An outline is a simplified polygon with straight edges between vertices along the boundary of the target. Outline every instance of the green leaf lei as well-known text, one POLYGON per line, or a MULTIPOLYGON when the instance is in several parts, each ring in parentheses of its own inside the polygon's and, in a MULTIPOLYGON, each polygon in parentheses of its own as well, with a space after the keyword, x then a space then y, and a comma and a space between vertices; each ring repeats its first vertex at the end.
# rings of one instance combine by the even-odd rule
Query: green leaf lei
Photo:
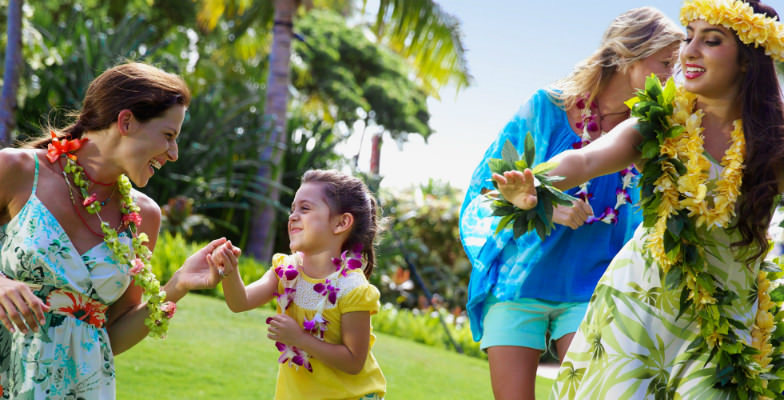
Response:
MULTIPOLYGON (((669 289, 681 289, 678 318, 690 308, 698 318, 702 335, 687 348, 690 353, 710 353, 708 361, 715 359, 715 387, 732 393, 742 399, 779 398, 784 388, 784 358, 781 354, 784 350, 784 314, 781 310, 783 296, 775 297, 781 292, 780 288, 773 290, 772 304, 768 311, 774 315, 775 327, 769 341, 773 348, 769 370, 762 368, 754 358, 760 352, 737 334, 736 330, 751 330, 723 309, 737 298, 737 294, 723 287, 716 278, 707 272, 704 246, 707 240, 706 227, 697 225, 693 217, 689 217, 688 210, 682 209, 666 218, 667 229, 664 238, 664 249, 667 256, 673 263, 662 280, 669 289), (694 302, 696 290, 703 290, 711 294, 716 301, 712 304, 698 304, 694 302), (692 286, 686 282, 690 277, 697 280, 692 286)), ((687 172, 683 163, 662 153, 659 147, 669 138, 677 137, 684 131, 684 127, 671 124, 668 118, 673 114, 676 91, 674 81, 670 78, 663 89, 655 75, 646 79, 645 89, 637 92, 637 96, 627 101, 632 116, 638 118, 638 129, 643 138, 639 148, 645 163, 640 182, 642 191, 641 202, 645 227, 652 228, 660 217, 657 212, 663 193, 656 190, 656 180, 665 173, 663 162, 674 166, 679 176, 687 172)), ((760 267, 771 282, 782 277, 781 260, 776 258, 775 262, 764 261, 760 267)))
POLYGON ((71 178, 85 200, 83 204, 88 212, 97 216, 101 223, 101 229, 104 235, 104 241, 112 252, 114 260, 120 265, 129 265, 129 274, 133 277, 135 284, 141 286, 143 290, 142 302, 146 300, 149 313, 144 323, 149 329, 149 336, 164 338, 169 327, 169 319, 173 316, 176 306, 173 302, 165 302, 166 294, 161 288, 160 284, 151 267, 151 251, 143 244, 150 240, 145 232, 138 232, 138 226, 141 222, 140 209, 135 203, 130 193, 132 189, 130 181, 126 175, 121 175, 117 183, 121 201, 122 223, 126 224, 132 235, 132 245, 129 247, 120 242, 118 232, 107 222, 102 220, 100 216, 101 205, 99 201, 94 201, 94 196, 90 196, 88 192, 89 183, 85 176, 83 167, 77 164, 73 154, 65 154, 65 160, 64 173, 70 174, 71 178))
MULTIPOLYGON (((574 198, 551 185, 564 178, 559 176, 548 176, 547 173, 559 165, 554 162, 545 162, 534 166, 535 147, 532 135, 529 131, 525 139, 523 155, 518 154, 517 150, 508 139, 503 146, 501 159, 489 159, 488 164, 491 172, 499 174, 513 170, 524 171, 527 167, 531 169, 538 184, 535 189, 538 201, 536 207, 529 210, 522 210, 508 201, 499 193, 497 198, 490 198, 493 215, 501 217, 495 232, 497 234, 507 227, 512 226, 515 239, 534 229, 542 240, 551 233, 553 226, 552 218, 554 204, 571 206, 574 198)), ((493 180, 493 185, 497 190, 498 184, 493 180)))

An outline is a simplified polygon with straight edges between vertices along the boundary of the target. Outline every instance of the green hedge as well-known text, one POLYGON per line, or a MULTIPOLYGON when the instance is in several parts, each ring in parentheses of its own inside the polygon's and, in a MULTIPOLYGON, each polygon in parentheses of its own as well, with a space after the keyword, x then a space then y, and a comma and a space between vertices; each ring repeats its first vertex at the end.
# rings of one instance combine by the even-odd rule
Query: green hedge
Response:
POLYGON ((387 302, 372 319, 374 330, 380 332, 408 339, 432 346, 456 350, 446 333, 438 317, 439 312, 444 320, 453 340, 460 346, 464 354, 475 357, 486 359, 486 353, 480 350, 478 342, 473 341, 469 325, 465 317, 461 316, 456 318, 443 308, 436 312, 431 309, 427 313, 419 310, 400 309, 387 302))

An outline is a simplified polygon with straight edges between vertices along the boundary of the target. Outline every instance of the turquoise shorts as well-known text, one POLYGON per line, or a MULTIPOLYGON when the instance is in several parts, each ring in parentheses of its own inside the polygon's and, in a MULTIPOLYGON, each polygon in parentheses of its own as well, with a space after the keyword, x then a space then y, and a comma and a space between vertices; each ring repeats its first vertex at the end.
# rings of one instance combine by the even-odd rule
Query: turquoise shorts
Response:
POLYGON ((480 348, 484 350, 494 346, 517 346, 543 350, 547 350, 546 335, 553 341, 559 339, 567 334, 576 332, 587 310, 588 302, 559 302, 536 299, 525 298, 508 301, 499 301, 491 295, 486 301, 483 311, 483 335, 481 341, 480 348))

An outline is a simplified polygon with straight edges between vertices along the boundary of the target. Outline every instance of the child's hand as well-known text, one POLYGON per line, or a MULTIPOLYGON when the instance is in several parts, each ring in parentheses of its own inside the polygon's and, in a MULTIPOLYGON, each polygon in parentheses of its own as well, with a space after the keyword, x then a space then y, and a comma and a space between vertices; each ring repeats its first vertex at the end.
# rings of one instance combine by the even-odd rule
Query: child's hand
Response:
POLYGON ((268 334, 268 338, 275 341, 283 343, 290 346, 300 347, 301 338, 306 334, 302 327, 291 317, 285 314, 277 314, 268 318, 267 322, 269 325, 268 334))
POLYGON ((217 272, 218 276, 218 280, 222 280, 223 278, 232 274, 237 270, 238 258, 241 253, 240 248, 233 246, 230 241, 227 241, 206 255, 206 259, 211 268, 217 272))
POLYGON ((177 271, 172 279, 176 281, 176 286, 185 291, 212 288, 221 280, 216 265, 210 263, 207 256, 212 256, 215 251, 218 251, 226 245, 227 241, 224 237, 213 241, 186 259, 181 268, 177 271))

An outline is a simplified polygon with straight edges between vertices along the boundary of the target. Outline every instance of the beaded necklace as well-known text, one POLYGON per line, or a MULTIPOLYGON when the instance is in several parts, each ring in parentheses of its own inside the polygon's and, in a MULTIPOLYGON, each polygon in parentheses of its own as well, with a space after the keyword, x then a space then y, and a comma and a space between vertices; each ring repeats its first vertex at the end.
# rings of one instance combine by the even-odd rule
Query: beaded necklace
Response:
MULTIPOLYGON (((600 136, 607 134, 601 128, 601 117, 598 111, 598 105, 592 101, 590 105, 585 104, 589 99, 590 95, 586 95, 577 101, 575 105, 580 111, 580 120, 574 124, 577 128, 582 130, 581 141, 573 144, 572 148, 579 149, 586 146, 592 141, 591 135, 601 131, 600 136)), ((620 206, 631 203, 631 199, 627 189, 633 185, 633 178, 637 174, 634 168, 627 168, 620 172, 621 178, 621 187, 616 190, 616 204, 612 207, 606 207, 599 216, 591 216, 584 222, 587 224, 592 224, 596 222, 602 222, 608 224, 617 224, 620 206)), ((589 200, 594 196, 588 190, 589 182, 585 182, 579 186, 576 196, 590 205, 589 200)), ((611 113, 610 115, 618 113, 611 113)))
POLYGON ((52 140, 47 149, 47 157, 51 164, 62 158, 65 162, 62 172, 69 190, 69 195, 79 217, 91 233, 102 236, 118 265, 129 265, 128 273, 143 290, 142 301, 146 300, 149 313, 145 321, 150 336, 165 337, 169 321, 176 309, 176 304, 170 301, 165 301, 166 293, 161 290, 159 281, 153 272, 150 264, 151 252, 144 244, 150 240, 145 232, 138 232, 138 227, 141 223, 140 208, 135 203, 131 194, 132 186, 127 176, 121 175, 115 184, 121 199, 121 224, 118 229, 112 228, 109 223, 103 220, 99 212, 105 203, 96 200, 96 193, 89 194, 89 179, 84 169, 77 161, 75 153, 88 139, 60 139, 51 131, 52 140), (102 235, 92 230, 78 212, 71 182, 78 188, 83 199, 82 204, 87 213, 96 215, 100 223, 102 235), (132 235, 131 246, 123 245, 119 239, 118 230, 127 229, 132 235))

